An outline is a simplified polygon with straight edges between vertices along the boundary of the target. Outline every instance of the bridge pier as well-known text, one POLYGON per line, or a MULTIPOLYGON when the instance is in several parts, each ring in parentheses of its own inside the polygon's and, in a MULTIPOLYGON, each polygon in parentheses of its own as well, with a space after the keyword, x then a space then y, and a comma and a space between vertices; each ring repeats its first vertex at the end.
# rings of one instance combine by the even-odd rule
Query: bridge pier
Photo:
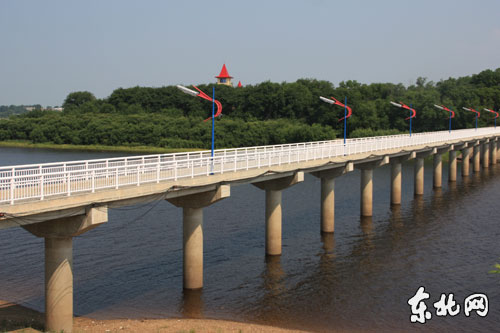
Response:
POLYGON ((45 331, 57 331, 72 332, 73 326, 73 273, 72 269, 73 261, 73 251, 72 238, 92 229, 101 224, 107 221, 107 207, 103 206, 98 208, 87 208, 84 216, 80 215, 56 219, 34 224, 24 225, 23 228, 36 236, 45 238, 45 331))
POLYGON ((320 229, 321 233, 334 233, 335 207, 335 179, 341 175, 352 170, 352 164, 348 163, 347 165, 325 170, 310 173, 321 180, 321 225, 320 229))
POLYGON ((457 174, 457 151, 455 150, 450 150, 449 153, 449 173, 448 171, 449 178, 449 182, 456 182, 457 174))
POLYGON ((486 139, 484 143, 482 144, 483 150, 483 158, 482 156, 483 164, 483 168, 489 168, 489 148, 490 144, 489 143, 489 139, 486 139))
POLYGON ((434 169, 433 180, 433 187, 436 188, 441 188, 442 186, 442 154, 440 153, 436 153, 433 158, 433 165, 434 169))
POLYGON ((402 177, 401 173, 402 169, 402 164, 400 161, 394 162, 391 161, 391 205, 400 205, 401 203, 401 193, 402 177))
POLYGON ((414 194, 417 195, 423 195, 424 193, 424 158, 422 157, 417 157, 415 161, 414 172, 414 194))
POLYGON ((292 175, 265 181, 253 183, 253 185, 266 192, 266 205, 265 209, 266 225, 266 255, 281 255, 282 251, 282 210, 281 206, 282 200, 282 190, 294 185, 304 180, 304 172, 297 172, 292 175))
POLYGON ((497 138, 495 138, 490 140, 490 144, 491 164, 495 165, 496 163, 497 165, 497 138))
POLYGON ((409 153, 394 157, 390 157, 391 171, 391 190, 390 199, 391 205, 401 205, 401 198, 402 176, 402 163, 408 159, 413 158, 413 154, 409 153))
POLYGON ((450 147, 441 148, 443 147, 439 148, 435 148, 435 153, 433 159, 433 167, 434 171, 433 176, 433 187, 436 188, 441 188, 442 186, 442 156, 444 152, 450 151, 450 147))
POLYGON ((480 172, 481 169, 480 166, 481 145, 478 143, 477 142, 474 146, 473 157, 473 163, 474 171, 475 173, 480 172))
POLYGON ((462 157, 462 177, 468 177, 470 174, 470 162, 471 148, 467 147, 466 147, 461 150, 462 157))
POLYGON ((373 169, 389 162, 389 158, 381 157, 378 159, 367 162, 361 163, 354 166, 361 171, 360 192, 360 216, 373 216, 373 169))
POLYGON ((230 185, 220 185, 214 190, 167 199, 171 203, 178 207, 183 208, 183 289, 199 289, 203 287, 203 208, 230 196, 230 185))

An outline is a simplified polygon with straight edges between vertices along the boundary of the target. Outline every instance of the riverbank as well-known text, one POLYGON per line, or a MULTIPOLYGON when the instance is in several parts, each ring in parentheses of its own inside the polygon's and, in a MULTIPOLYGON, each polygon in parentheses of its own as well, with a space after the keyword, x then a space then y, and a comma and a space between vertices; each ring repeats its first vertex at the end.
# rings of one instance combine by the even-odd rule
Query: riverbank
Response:
MULTIPOLYGON (((84 317, 74 317, 74 323, 73 332, 145 332, 166 333, 170 332, 181 333, 207 333, 212 332, 223 333, 227 332, 236 333, 256 332, 269 333, 273 332, 282 333, 301 333, 306 331, 287 329, 265 325, 252 324, 225 320, 203 319, 170 318, 168 319, 152 319, 132 320, 128 319, 106 320, 96 320, 84 317)), ((44 322, 44 315, 34 310, 12 303, 0 300, 0 332, 43 332, 44 322)))
POLYGON ((60 150, 70 150, 91 151, 114 152, 124 152, 131 153, 150 154, 177 153, 182 152, 205 150, 200 148, 192 149, 194 148, 169 148, 146 146, 117 146, 95 145, 78 145, 64 144, 42 143, 33 143, 29 141, 0 141, 0 147, 27 148, 49 149, 60 150))

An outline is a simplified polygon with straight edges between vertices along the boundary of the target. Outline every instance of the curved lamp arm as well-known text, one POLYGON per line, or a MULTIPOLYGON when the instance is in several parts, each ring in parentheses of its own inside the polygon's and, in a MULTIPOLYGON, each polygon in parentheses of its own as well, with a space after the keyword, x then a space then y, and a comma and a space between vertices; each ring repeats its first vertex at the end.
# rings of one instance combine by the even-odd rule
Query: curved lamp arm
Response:
POLYGON ((412 113, 412 115, 411 116, 406 118, 405 120, 407 120, 411 118, 415 118, 416 116, 416 110, 408 106, 401 102, 397 103, 391 101, 390 103, 395 106, 406 109, 410 110, 412 113))
MULTIPOLYGON (((207 100, 212 102, 213 101, 217 106, 217 111, 214 117, 217 117, 221 115, 222 111, 222 107, 221 103, 217 100, 214 100, 194 85, 193 86, 198 92, 195 91, 180 85, 177 85, 177 88, 181 90, 181 91, 185 93, 196 97, 196 96, 207 100)), ((207 121, 213 117, 209 117, 203 121, 207 121)))
POLYGON ((471 112, 475 112, 476 113, 478 118, 480 117, 480 112, 477 111, 471 108, 469 108, 463 107, 463 109, 471 112))
POLYGON ((333 97, 330 99, 320 96, 320 99, 324 102, 335 105, 339 105, 339 106, 347 108, 348 112, 346 116, 339 119, 339 122, 343 120, 348 118, 352 115, 352 108, 342 103, 333 97))
POLYGON ((499 116, 499 112, 494 111, 490 109, 486 109, 486 107, 484 110, 495 114, 496 115, 494 119, 498 118, 499 116))
POLYGON ((451 110, 443 105, 440 106, 435 104, 433 105, 437 108, 451 113, 450 118, 454 118, 455 116, 455 112, 451 110))

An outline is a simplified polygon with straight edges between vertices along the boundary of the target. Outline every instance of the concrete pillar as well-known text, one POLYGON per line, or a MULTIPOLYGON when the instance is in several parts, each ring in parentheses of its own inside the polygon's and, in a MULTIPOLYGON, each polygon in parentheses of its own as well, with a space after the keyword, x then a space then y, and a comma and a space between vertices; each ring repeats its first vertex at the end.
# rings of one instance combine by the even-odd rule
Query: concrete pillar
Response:
POLYGON ((195 290, 203 287, 203 208, 230 196, 230 185, 220 185, 213 189, 211 188, 204 191, 192 194, 186 191, 186 196, 181 193, 178 197, 166 199, 171 203, 178 207, 183 207, 183 289, 195 290))
POLYGON ((473 158, 473 162, 474 172, 480 172, 480 158, 481 146, 479 145, 475 145, 474 147, 473 158))
POLYGON ((490 152, 491 156, 490 161, 492 165, 497 164, 497 141, 496 139, 492 139, 494 140, 490 141, 490 152))
POLYGON ((372 216, 372 210, 373 188, 373 169, 361 169, 361 204, 360 206, 361 216, 372 216))
POLYGON ((457 174, 457 153, 455 150, 451 150, 450 152, 449 150, 449 173, 448 171, 449 178, 449 182, 456 182, 457 174))
POLYGON ((470 173, 470 167, 469 169, 470 163, 470 148, 463 148, 461 152, 462 154, 462 177, 468 177, 470 173))
POLYGON ((415 195, 423 195, 424 193, 424 158, 422 157, 418 157, 415 159, 414 174, 414 191, 415 195))
POLYGON ((266 254, 271 255, 281 255, 282 251, 282 211, 281 207, 282 195, 282 190, 266 190, 266 204, 265 209, 266 219, 265 224, 266 222, 266 241, 265 246, 266 254))
POLYGON ((335 178, 321 178, 321 233, 334 233, 334 226, 335 194, 335 178))
POLYGON ((437 152, 434 156, 433 161, 433 167, 434 171, 433 178, 433 187, 436 188, 441 188, 442 186, 442 154, 438 153, 437 152))
POLYGON ((391 162, 391 205, 400 205, 401 203, 401 196, 402 176, 401 174, 402 166, 401 162, 391 162))
POLYGON ((73 324, 73 280, 72 263, 73 259, 72 252, 72 236, 65 238, 45 238, 45 308, 46 312, 45 323, 45 329, 48 331, 55 331, 72 332, 73 324))
POLYGON ((483 158, 482 156, 483 164, 483 168, 489 168, 489 142, 485 142, 482 146, 483 146, 483 158))
POLYGON ((338 166, 328 169, 323 169, 320 171, 315 171, 311 173, 314 177, 320 178, 321 182, 321 228, 320 226, 321 233, 334 233, 335 205, 335 178, 345 173, 353 170, 353 166, 351 162, 344 165, 338 166))
POLYGON ((281 207, 282 195, 282 190, 303 181, 304 177, 304 172, 298 172, 294 174, 275 179, 253 183, 253 185, 261 189, 265 190, 266 196, 265 214, 266 236, 266 246, 265 250, 267 255, 281 255, 282 251, 282 211, 281 207))
POLYGON ((498 142, 498 138, 496 138, 496 143, 497 141, 496 148, 496 153, 497 159, 500 158, 500 144, 498 142))
POLYGON ((184 207, 183 210, 183 285, 185 289, 199 289, 203 287, 203 208, 192 208, 184 207))
POLYGON ((107 206, 99 207, 81 207, 83 214, 69 217, 57 218, 43 222, 24 225, 22 227, 36 236, 45 238, 45 330, 52 332, 72 332, 73 324, 73 274, 72 270, 73 254, 72 237, 80 235, 107 221, 107 206))

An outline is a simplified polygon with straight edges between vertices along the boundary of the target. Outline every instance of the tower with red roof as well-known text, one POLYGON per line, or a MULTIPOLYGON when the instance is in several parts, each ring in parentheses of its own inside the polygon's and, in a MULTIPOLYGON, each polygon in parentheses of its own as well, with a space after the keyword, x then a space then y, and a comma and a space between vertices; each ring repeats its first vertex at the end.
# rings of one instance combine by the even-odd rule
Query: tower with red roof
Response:
POLYGON ((217 84, 222 84, 230 86, 232 86, 232 84, 231 80, 233 77, 229 75, 225 64, 223 64, 223 66, 219 75, 215 77, 217 78, 217 84))

